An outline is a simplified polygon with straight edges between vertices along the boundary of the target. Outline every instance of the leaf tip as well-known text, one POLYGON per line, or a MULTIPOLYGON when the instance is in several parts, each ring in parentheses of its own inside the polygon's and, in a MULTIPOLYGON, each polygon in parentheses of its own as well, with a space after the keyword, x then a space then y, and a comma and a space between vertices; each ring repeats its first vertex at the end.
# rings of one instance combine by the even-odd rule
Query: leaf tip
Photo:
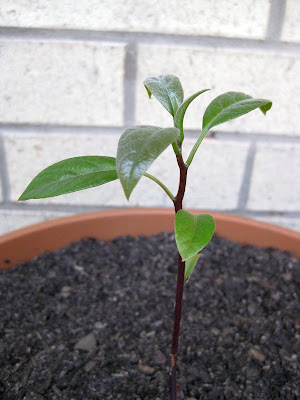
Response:
POLYGON ((19 198, 18 197, 17 201, 24 201, 29 199, 25 194, 25 192, 23 192, 19 198))
POLYGON ((269 111, 271 109, 272 105, 272 101, 268 101, 265 105, 261 106, 260 109, 265 116, 268 110, 269 111))
POLYGON ((144 86, 147 92, 149 100, 150 98, 151 100, 152 93, 151 92, 146 85, 145 81, 146 82, 145 80, 144 82, 144 86))
POLYGON ((124 193, 127 200, 128 201, 129 201, 132 191, 133 190, 130 190, 126 187, 123 186, 124 193))

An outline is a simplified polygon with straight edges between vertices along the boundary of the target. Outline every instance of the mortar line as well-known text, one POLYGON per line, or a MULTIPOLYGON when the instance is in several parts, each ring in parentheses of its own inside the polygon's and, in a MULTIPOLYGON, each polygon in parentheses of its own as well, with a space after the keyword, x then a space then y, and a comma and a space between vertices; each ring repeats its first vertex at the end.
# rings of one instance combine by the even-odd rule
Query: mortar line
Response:
POLYGON ((266 40, 273 41, 280 41, 283 24, 284 23, 286 4, 286 0, 273 0, 271 1, 267 31, 266 36, 266 40))
POLYGON ((237 208, 240 210, 245 210, 249 195, 251 180, 253 172, 254 162, 256 151, 256 143, 253 141, 250 145, 248 151, 243 174, 242 182, 239 193, 238 200, 238 204, 237 208))
MULTIPOLYGON (((61 204, 42 204, 40 203, 36 204, 20 202, 16 202, 12 201, 13 202, 4 202, 0 203, 0 210, 3 211, 16 212, 20 213, 25 212, 47 212, 52 213, 50 212, 57 213, 78 213, 91 212, 99 210, 108 210, 116 208, 120 208, 119 207, 100 205, 83 205, 61 204)), ((127 208, 126 206, 122 206, 122 208, 127 208)))
POLYGON ((135 43, 131 41, 127 44, 126 49, 126 53, 124 67, 124 84, 123 103, 124 111, 123 116, 125 126, 131 126, 135 124, 136 97, 136 91, 137 69, 137 47, 135 43))
POLYGON ((1 131, 0 134, 0 176, 2 184, 2 197, 4 202, 9 200, 10 196, 10 191, 9 178, 7 166, 7 161, 6 152, 5 148, 3 135, 1 131))
POLYGON ((0 36, 1 40, 36 41, 52 41, 56 42, 63 41, 71 41, 125 43, 129 43, 133 42, 137 44, 160 45, 176 46, 177 47, 184 46, 188 48, 208 48, 231 49, 264 51, 269 51, 278 53, 285 52, 294 56, 300 55, 300 44, 284 42, 257 39, 239 38, 220 37, 200 35, 188 35, 140 32, 114 31, 101 31, 70 29, 58 29, 26 28, 0 27, 0 36))
MULTIPOLYGON (((241 143, 246 142, 252 142, 254 139, 256 142, 269 143, 277 143, 296 144, 300 144, 300 136, 285 135, 273 134, 262 134, 257 132, 255 133, 236 132, 220 131, 216 132, 212 131, 208 133, 207 138, 213 139, 221 141, 233 141, 241 143)), ((191 139, 196 139, 199 135, 200 131, 196 130, 185 130, 185 137, 191 139)))
MULTIPOLYGON (((0 123, 0 129, 8 133, 33 133, 40 134, 44 133, 51 134, 67 133, 72 134, 107 134, 120 136, 122 132, 126 129, 125 125, 120 127, 100 126, 61 125, 53 124, 16 123, 0 123)), ((212 131, 208 133, 207 138, 215 139, 221 141, 225 141, 248 142, 254 139, 258 142, 268 142, 294 144, 300 144, 300 135, 284 135, 272 133, 265 133, 265 134, 257 132, 248 133, 242 132, 212 131)), ((200 135, 200 130, 194 129, 185 129, 185 137, 191 139, 195 139, 200 135)))

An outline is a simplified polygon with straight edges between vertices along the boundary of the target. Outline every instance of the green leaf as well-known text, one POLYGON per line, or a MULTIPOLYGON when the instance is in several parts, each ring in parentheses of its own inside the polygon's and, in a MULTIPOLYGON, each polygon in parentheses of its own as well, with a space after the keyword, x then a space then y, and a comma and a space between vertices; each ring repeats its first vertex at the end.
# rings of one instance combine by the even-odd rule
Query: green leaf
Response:
POLYGON ((228 121, 239 117, 259 107, 264 114, 271 108, 272 102, 268 100, 264 99, 254 99, 250 96, 243 93, 237 92, 228 92, 219 96, 212 101, 207 108, 204 114, 203 119, 203 129, 202 133, 207 133, 212 127, 228 121))
POLYGON ((173 75, 159 75, 161 76, 147 78, 144 82, 144 85, 150 98, 151 98, 151 94, 163 105, 173 117, 178 107, 183 101, 184 96, 182 86, 180 82, 179 78, 173 75))
POLYGON ((45 169, 36 176, 28 186, 18 200, 21 201, 32 199, 36 199, 56 196, 85 189, 101 185, 117 179, 116 164, 115 158, 102 156, 81 156, 67 159, 56 163, 45 169))
MULTIPOLYGON (((205 89, 200 91, 199 91, 194 94, 188 98, 181 104, 177 110, 176 115, 175 113, 174 125, 181 130, 182 133, 183 129, 183 122, 186 111, 191 102, 200 95, 205 92, 211 89, 205 89)), ((183 140, 183 136, 181 139, 183 140)))
POLYGON ((173 142, 177 139, 180 131, 176 128, 167 128, 163 129, 155 126, 135 126, 125 130, 121 136, 118 145, 116 162, 117 172, 127 198, 128 200, 131 193, 139 180, 147 170, 155 159, 173 142))
POLYGON ((272 105, 272 102, 270 101, 268 101, 268 103, 262 106, 260 106, 260 109, 265 116, 267 112, 267 111, 271 109, 272 105))
POLYGON ((195 267, 197 262, 200 257, 201 254, 195 254, 195 255, 191 257, 185 261, 185 280, 187 280, 190 275, 195 267))
POLYGON ((228 121, 239 117, 259 107, 264 114, 272 107, 272 102, 265 99, 254 99, 250 96, 239 92, 228 92, 219 96, 212 101, 207 108, 204 114, 203 119, 202 131, 193 148, 190 153, 186 162, 188 167, 191 163, 197 150, 210 129, 215 126, 228 121))
POLYGON ((207 214, 194 215, 184 210, 181 210, 177 212, 175 219, 175 238, 178 250, 181 256, 183 261, 187 260, 198 253, 200 251, 209 243, 211 239, 215 229, 215 223, 213 217, 207 214))
POLYGON ((147 87, 148 86, 145 86, 149 99, 151 99, 152 94, 151 93, 147 87))

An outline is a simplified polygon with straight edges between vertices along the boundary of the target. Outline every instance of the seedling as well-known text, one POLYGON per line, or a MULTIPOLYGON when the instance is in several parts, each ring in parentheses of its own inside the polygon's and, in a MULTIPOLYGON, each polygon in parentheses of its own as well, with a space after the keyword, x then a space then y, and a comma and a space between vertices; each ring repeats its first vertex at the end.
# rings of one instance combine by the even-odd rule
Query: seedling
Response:
POLYGON ((116 158, 103 156, 85 156, 70 158, 56 163, 45 169, 35 177, 18 200, 38 199, 56 196, 101 185, 119 178, 127 200, 143 175, 155 182, 163 189, 174 205, 175 213, 175 238, 178 250, 178 265, 173 332, 170 362, 170 399, 175 400, 177 396, 176 371, 183 291, 185 282, 193 271, 199 258, 200 252, 210 241, 215 229, 215 223, 213 217, 207 214, 195 215, 182 209, 188 170, 201 143, 210 130, 217 125, 236 118, 258 108, 265 114, 272 106, 271 101, 264 99, 255 99, 248 95, 238 92, 227 92, 217 97, 208 105, 203 116, 202 131, 187 159, 183 160, 182 149, 184 138, 183 120, 188 107, 192 101, 209 89, 201 90, 184 100, 184 93, 179 79, 171 74, 148 78, 144 82, 149 98, 153 95, 173 117, 173 127, 163 128, 152 126, 134 126, 125 130, 119 140, 116 158), (167 187, 157 178, 146 172, 155 159, 170 145, 172 145, 178 164, 180 176, 177 194, 173 195, 167 187))

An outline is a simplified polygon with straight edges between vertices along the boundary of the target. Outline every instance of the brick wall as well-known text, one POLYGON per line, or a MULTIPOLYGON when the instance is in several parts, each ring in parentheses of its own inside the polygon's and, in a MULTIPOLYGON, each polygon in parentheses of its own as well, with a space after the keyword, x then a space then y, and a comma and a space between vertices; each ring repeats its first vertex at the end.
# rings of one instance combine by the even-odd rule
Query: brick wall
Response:
MULTIPOLYGON (((300 230, 300 128, 299 124, 300 66, 300 0, 294 0, 222 0, 215 2, 208 0, 174 0, 171 8, 169 0, 104 0, 96 2, 89 0, 76 1, 66 0, 1 0, 0 10, 0 234, 30 224, 55 217, 104 208, 144 206, 170 206, 168 198, 154 183, 142 179, 128 204, 117 181, 97 188, 45 200, 34 200, 19 204, 16 200, 32 178, 45 167, 62 159, 78 155, 115 155, 119 136, 126 127, 135 124, 148 124, 168 126, 172 123, 167 113, 156 100, 148 100, 142 81, 149 76, 170 73, 180 77, 187 96, 200 89, 209 87, 213 90, 204 94, 190 106, 185 121, 186 132, 185 153, 186 155, 200 132, 202 112, 212 99, 223 92, 231 90, 242 91, 254 96, 269 98, 275 103, 266 118, 258 111, 216 128, 202 144, 191 167, 185 205, 192 208, 203 208, 244 215, 300 230)), ((164 152, 151 168, 152 173, 165 180, 174 191, 178 180, 174 158, 171 149, 164 152)))

